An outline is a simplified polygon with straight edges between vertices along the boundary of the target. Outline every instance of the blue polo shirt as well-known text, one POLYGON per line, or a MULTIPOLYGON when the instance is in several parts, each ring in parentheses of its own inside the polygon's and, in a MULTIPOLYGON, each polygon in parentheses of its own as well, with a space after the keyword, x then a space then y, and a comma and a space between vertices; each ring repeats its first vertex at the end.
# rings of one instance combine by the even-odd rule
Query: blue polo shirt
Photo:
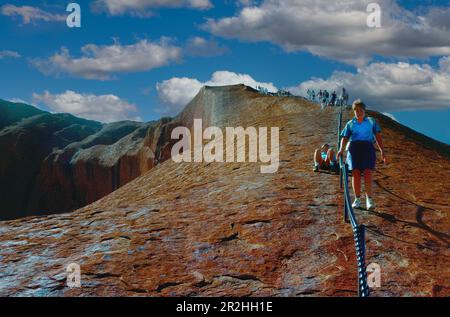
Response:
POLYGON ((342 137, 350 138, 350 141, 366 141, 375 142, 375 135, 382 131, 375 119, 372 118, 368 119, 368 117, 364 117, 363 121, 360 124, 356 118, 354 118, 347 123, 344 128, 341 134, 342 137))

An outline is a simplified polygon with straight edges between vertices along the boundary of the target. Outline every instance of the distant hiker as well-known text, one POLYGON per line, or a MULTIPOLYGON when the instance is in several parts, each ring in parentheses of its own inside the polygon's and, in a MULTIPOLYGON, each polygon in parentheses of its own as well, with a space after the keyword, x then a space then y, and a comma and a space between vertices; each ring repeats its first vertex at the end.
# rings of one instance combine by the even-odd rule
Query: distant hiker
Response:
POLYGON ((343 86, 340 97, 339 98, 339 105, 341 106, 345 106, 347 105, 349 96, 345 88, 343 86))
POLYGON ((328 102, 329 94, 327 90, 324 90, 322 95, 321 106, 322 104, 322 109, 323 109, 327 106, 328 102))
POLYGON ((318 97, 318 101, 321 102, 323 97, 323 93, 322 90, 319 90, 317 97, 318 97))
POLYGON ((316 149, 314 155, 314 167, 313 171, 318 173, 319 169, 333 171, 331 172, 335 172, 338 170, 337 166, 337 162, 334 150, 327 144, 323 144, 321 148, 320 149, 316 149))
POLYGON ((311 95, 311 101, 314 102, 315 102, 316 94, 315 95, 315 90, 312 90, 311 95))
POLYGON ((337 96, 336 91, 333 91, 332 95, 331 93, 331 98, 329 104, 329 106, 335 106, 335 104, 337 100, 337 96))
POLYGON ((309 101, 313 101, 314 97, 315 99, 315 94, 314 90, 308 89, 307 91, 308 99, 309 101))
POLYGON ((355 199, 352 205, 355 208, 360 208, 361 202, 361 174, 364 173, 364 182, 366 194, 366 209, 373 210, 375 205, 372 199, 372 174, 375 169, 376 159, 376 154, 374 146, 374 140, 377 143, 384 163, 388 163, 384 151, 380 127, 374 118, 365 116, 366 105, 359 99, 354 101, 352 107, 355 117, 346 124, 341 134, 342 138, 340 149, 337 155, 338 159, 342 156, 348 142, 350 143, 346 161, 353 175, 352 183, 355 199))

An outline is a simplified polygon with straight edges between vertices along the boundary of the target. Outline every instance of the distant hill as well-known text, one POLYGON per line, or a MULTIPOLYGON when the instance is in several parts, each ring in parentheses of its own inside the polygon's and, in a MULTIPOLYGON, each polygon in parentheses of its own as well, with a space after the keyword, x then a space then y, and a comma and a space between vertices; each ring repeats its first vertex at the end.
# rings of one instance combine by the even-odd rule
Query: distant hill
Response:
POLYGON ((0 201, 0 219, 11 219, 33 215, 67 212, 88 204, 106 195, 151 168, 154 164, 156 145, 146 139, 149 129, 158 127, 158 122, 149 123, 126 121, 107 124, 79 118, 69 114, 52 114, 28 105, 0 100, 0 201))
POLYGON ((16 103, 7 101, 0 99, 0 129, 8 125, 12 124, 25 118, 31 117, 35 115, 47 113, 32 106, 22 103, 16 103))

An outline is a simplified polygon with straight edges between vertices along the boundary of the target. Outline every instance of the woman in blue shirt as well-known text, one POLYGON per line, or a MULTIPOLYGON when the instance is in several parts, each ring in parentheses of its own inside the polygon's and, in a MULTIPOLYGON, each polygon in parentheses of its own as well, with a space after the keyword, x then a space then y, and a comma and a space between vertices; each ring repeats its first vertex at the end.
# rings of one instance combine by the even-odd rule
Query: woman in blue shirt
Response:
POLYGON ((354 209, 361 207, 361 173, 364 172, 364 182, 366 194, 366 209, 373 210, 375 205, 372 199, 372 174, 375 169, 376 155, 374 144, 375 140, 380 150, 381 154, 384 163, 387 163, 386 157, 384 151, 380 127, 373 118, 365 116, 366 105, 359 99, 353 103, 352 108, 356 117, 347 123, 341 134, 342 138, 340 149, 337 155, 338 159, 342 155, 347 144, 350 140, 349 152, 347 156, 347 162, 353 175, 352 183, 355 196, 355 200, 352 205, 354 209))

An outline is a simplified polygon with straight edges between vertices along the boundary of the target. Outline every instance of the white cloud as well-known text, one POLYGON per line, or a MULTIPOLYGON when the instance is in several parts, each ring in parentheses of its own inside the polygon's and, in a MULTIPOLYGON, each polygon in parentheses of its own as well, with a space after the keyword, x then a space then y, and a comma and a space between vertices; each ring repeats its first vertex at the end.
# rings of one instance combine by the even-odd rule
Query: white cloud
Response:
POLYGON ((342 0, 337 2, 326 0, 265 0, 259 4, 251 6, 243 6, 235 16, 216 19, 210 19, 201 27, 215 35, 251 42, 268 41, 278 45, 288 52, 299 51, 308 51, 315 55, 333 59, 360 66, 364 65, 375 55, 401 57, 421 57, 450 55, 450 9, 440 10, 433 8, 423 14, 417 14, 400 6, 393 0, 381 0, 377 1, 382 10, 381 28, 368 28, 367 23, 367 6, 373 0, 342 0))
POLYGON ((446 72, 450 73, 450 56, 446 56, 448 57, 444 57, 439 60, 439 64, 442 71, 446 71, 446 72))
POLYGON ((52 94, 47 91, 40 95, 35 93, 33 95, 33 100, 34 102, 43 104, 53 112, 60 113, 69 113, 76 116, 88 119, 104 122, 111 122, 125 120, 129 120, 142 121, 140 117, 136 116, 137 109, 135 105, 128 102, 112 94, 104 95, 99 95, 80 93, 68 90, 60 94, 52 94))
POLYGON ((203 85, 201 82, 196 79, 183 77, 183 78, 174 77, 157 84, 156 87, 160 100, 167 106, 166 112, 172 114, 180 110, 187 103, 194 98, 203 85))
POLYGON ((237 73, 226 71, 216 71, 213 74, 211 79, 203 83, 196 79, 183 77, 183 78, 174 77, 170 79, 157 83, 156 87, 160 100, 164 103, 164 108, 159 110, 160 112, 172 115, 178 113, 188 102, 192 100, 199 91, 203 85, 212 86, 218 86, 242 84, 255 88, 259 86, 266 88, 272 92, 276 92, 278 89, 271 83, 259 82, 253 79, 250 75, 237 73))
POLYGON ((4 51, 0 51, 0 59, 7 58, 7 57, 14 58, 20 58, 21 56, 18 52, 7 50, 2 50, 4 51))
POLYGON ((450 29, 450 7, 432 7, 428 15, 428 23, 435 27, 447 29, 447 30, 450 29))
POLYGON ((382 114, 392 119, 393 120, 398 122, 398 121, 394 115, 390 113, 386 112, 383 112, 382 114))
POLYGON ((230 51, 227 47, 219 45, 217 41, 210 39, 210 40, 200 37, 193 37, 188 40, 186 47, 187 54, 194 56, 200 56, 205 57, 222 55, 230 51))
POLYGON ((441 58, 439 68, 434 68, 427 64, 421 65, 401 62, 395 63, 373 63, 358 69, 357 73, 343 72, 334 72, 328 79, 314 78, 289 89, 293 93, 305 96, 308 88, 316 89, 339 90, 342 86, 348 89, 351 99, 362 98, 370 108, 381 111, 394 111, 425 109, 441 109, 450 108, 450 74, 447 70, 449 57, 441 58))
POLYGON ((7 99, 9 102, 16 103, 31 104, 29 103, 24 100, 23 99, 14 97, 15 98, 11 98, 7 99))
POLYGON ((95 11, 107 12, 109 14, 114 16, 128 14, 140 17, 146 17, 154 15, 151 10, 161 8, 179 8, 184 7, 202 10, 211 8, 213 6, 209 0, 97 0, 92 4, 95 11))
POLYGON ((10 4, 6 4, 1 7, 1 14, 7 16, 20 16, 24 24, 34 23, 39 20, 50 22, 57 22, 66 21, 66 16, 64 15, 53 14, 36 7, 26 6, 17 6, 10 4))
POLYGON ((60 73, 67 73, 79 77, 90 79, 108 80, 112 78, 112 74, 117 73, 137 72, 146 71, 163 66, 181 59, 182 52, 180 48, 171 44, 169 39, 163 38, 158 42, 151 42, 147 40, 142 40, 132 45, 121 45, 119 42, 109 46, 100 46, 93 44, 84 45, 81 49, 83 56, 78 58, 72 57, 67 49, 62 47, 60 52, 56 53, 48 59, 37 59, 30 61, 34 66, 43 73, 47 75, 54 75, 60 73))

